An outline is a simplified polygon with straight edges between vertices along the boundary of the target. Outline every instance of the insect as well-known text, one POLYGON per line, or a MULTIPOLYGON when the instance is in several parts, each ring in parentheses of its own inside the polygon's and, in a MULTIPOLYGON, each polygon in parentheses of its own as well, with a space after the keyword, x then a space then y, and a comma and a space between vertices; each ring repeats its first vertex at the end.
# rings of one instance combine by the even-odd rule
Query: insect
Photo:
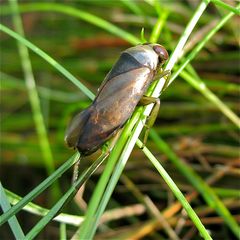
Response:
POLYGON ((71 122, 66 132, 65 141, 69 147, 77 148, 81 155, 89 155, 97 150, 108 140, 118 132, 130 117, 138 104, 144 104, 157 103, 157 111, 159 108, 160 100, 150 97, 144 96, 144 94, 151 83, 158 78, 168 75, 170 71, 163 71, 162 66, 168 58, 168 53, 164 47, 158 44, 150 44, 145 44, 139 45, 127 49, 121 53, 120 57, 105 78, 99 88, 96 96, 92 104, 86 109, 75 116, 71 122))

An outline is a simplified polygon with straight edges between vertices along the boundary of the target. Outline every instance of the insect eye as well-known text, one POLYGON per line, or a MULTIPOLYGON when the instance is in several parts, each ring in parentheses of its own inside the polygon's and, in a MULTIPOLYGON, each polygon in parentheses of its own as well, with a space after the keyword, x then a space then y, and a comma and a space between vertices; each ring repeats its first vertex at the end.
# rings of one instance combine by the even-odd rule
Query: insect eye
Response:
POLYGON ((167 51, 163 46, 159 45, 155 45, 154 44, 153 49, 158 55, 161 61, 165 61, 167 60, 169 56, 167 51))

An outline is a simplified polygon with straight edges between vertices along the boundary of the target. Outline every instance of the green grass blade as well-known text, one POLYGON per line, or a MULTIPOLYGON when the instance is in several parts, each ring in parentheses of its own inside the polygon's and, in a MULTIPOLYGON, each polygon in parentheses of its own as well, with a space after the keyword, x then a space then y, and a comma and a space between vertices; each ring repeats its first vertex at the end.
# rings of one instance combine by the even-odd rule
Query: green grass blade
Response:
POLYGON ((167 18, 169 14, 170 13, 167 10, 163 11, 161 15, 160 14, 156 23, 153 28, 150 38, 149 42, 152 43, 157 43, 162 30, 164 25, 165 25, 167 18))
POLYGON ((232 216, 229 211, 215 193, 210 186, 207 185, 202 178, 197 175, 193 170, 192 168, 191 168, 177 157, 177 156, 171 149, 167 144, 167 143, 162 140, 154 130, 151 130, 150 133, 151 138, 153 139, 156 145, 169 159, 176 167, 188 180, 197 190, 202 196, 210 207, 211 207, 221 216, 222 216, 225 222, 231 230, 237 237, 239 235, 240 229, 236 221, 232 216))
MULTIPOLYGON (((68 103, 75 102, 80 99, 81 99, 81 93, 75 92, 77 93, 71 93, 64 91, 49 88, 41 86, 37 86, 37 90, 39 94, 40 97, 43 98, 60 102, 68 103)), ((26 86, 22 79, 17 78, 9 75, 0 71, 0 75, 2 80, 0 87, 0 90, 10 89, 25 90, 26 90, 26 86)))
MULTIPOLYGON (((196 214, 184 196, 174 182, 160 163, 150 151, 145 147, 142 149, 144 153, 148 158, 160 174, 171 190, 177 199, 179 200, 183 207, 186 211, 188 215, 191 219, 196 227, 199 231, 201 235, 204 239, 212 239, 208 232, 205 228, 196 214)), ((139 139, 136 144, 140 147, 142 147, 142 142, 139 139)))
MULTIPOLYGON (((175 79, 186 66, 189 62, 195 58, 195 57, 204 46, 208 43, 211 38, 217 31, 223 27, 223 26, 230 18, 234 16, 234 13, 230 12, 232 13, 227 14, 224 18, 220 20, 218 24, 205 36, 191 52, 186 58, 186 59, 180 66, 176 72, 171 76, 171 80, 169 84, 173 81, 175 80, 175 79)), ((237 9, 240 9, 240 5, 238 5, 237 9)))
POLYGON ((82 185, 84 182, 88 180, 90 176, 94 173, 107 157, 109 155, 105 154, 102 154, 93 164, 80 175, 78 179, 74 182, 66 193, 61 198, 50 210, 30 231, 26 236, 26 239, 31 240, 29 239, 34 239, 45 226, 57 215, 66 203, 72 199, 78 190, 82 185))
POLYGON ((238 199, 240 195, 240 190, 238 189, 234 189, 218 188, 213 188, 213 189, 218 196, 219 194, 219 196, 228 198, 232 197, 238 199))
POLYGON ((36 224, 34 226, 29 232, 26 236, 25 239, 28 240, 34 239, 47 224, 51 221, 62 208, 68 200, 68 199, 72 197, 75 192, 75 188, 72 186, 51 209, 46 216, 45 216, 36 224))
POLYGON ((122 4, 126 5, 132 12, 139 16, 144 16, 144 13, 143 12, 137 3, 131 0, 121 0, 122 4))
POLYGON ((91 239, 93 237, 98 225, 98 223, 107 205, 117 183, 123 171, 128 159, 137 140, 138 136, 137 134, 132 134, 134 135, 131 135, 126 144, 125 144, 120 156, 119 155, 118 160, 112 172, 111 178, 110 178, 100 202, 99 201, 98 207, 95 213, 94 217, 94 221, 92 227, 90 230, 88 237, 91 239))
POLYGON ((189 37, 197 23, 199 19, 205 10, 210 1, 211 0, 203 0, 199 5, 191 19, 185 29, 178 43, 170 57, 169 61, 167 64, 166 69, 170 69, 171 70, 175 64, 179 59, 178 60, 178 56, 180 56, 183 48, 187 41, 189 37))
POLYGON ((4 32, 12 37, 16 39, 23 44, 29 48, 38 55, 40 56, 60 72, 69 80, 75 85, 87 96, 91 99, 95 99, 94 98, 95 95, 76 78, 68 71, 57 62, 51 57, 43 51, 33 44, 24 38, 7 27, 1 24, 0 25, 0 30, 4 32))
POLYGON ((60 226, 60 235, 59 233, 60 237, 60 240, 66 240, 67 239, 66 224, 65 223, 61 223, 60 226))
MULTIPOLYGON (((83 217, 69 214, 63 213, 58 214, 53 220, 59 222, 59 223, 63 223, 75 226, 79 226, 82 222, 83 221, 83 217)), ((22 209, 30 213, 34 214, 38 216, 44 216, 48 214, 49 213, 49 209, 45 208, 31 202, 30 202, 25 206, 22 209)), ((17 204, 18 202, 22 200, 22 198, 14 193, 6 189, 4 189, 8 198, 10 203, 13 205, 17 204)))
MULTIPOLYGON (((18 46, 19 54, 21 59, 22 67, 28 92, 29 98, 34 120, 37 133, 42 154, 46 169, 49 175, 53 172, 55 168, 54 165, 54 161, 47 134, 47 130, 45 126, 44 119, 41 108, 39 98, 33 73, 30 59, 29 54, 27 47, 22 44, 18 41, 18 46)), ((18 12, 18 6, 16 0, 10 1, 10 5, 14 14, 13 16, 13 20, 16 31, 18 34, 24 37, 24 32, 20 16, 18 12)), ((55 196, 60 194, 60 188, 53 188, 56 189, 55 196)))
MULTIPOLYGON (((119 163, 117 162, 122 163, 122 167, 124 167, 124 164, 128 158, 135 143, 136 142, 132 141, 132 146, 127 148, 124 146, 128 138, 131 133, 131 131, 139 117, 139 113, 133 114, 132 120, 126 124, 117 143, 111 152, 107 163, 104 170, 91 198, 84 221, 80 229, 78 234, 81 239, 90 239, 94 234, 97 227, 99 218, 103 210, 111 195, 111 190, 113 189, 108 189, 108 193, 106 195, 105 190, 108 184, 109 180, 111 181, 113 174, 115 168, 117 170, 117 174, 121 174, 122 169, 121 167, 118 169, 114 166, 119 163)), ((115 176, 112 184, 115 185, 117 180, 115 176)))
MULTIPOLYGON (((103 19, 94 15, 84 11, 67 5, 55 3, 28 3, 24 4, 21 4, 19 7, 20 11, 23 12, 42 11, 47 12, 57 12, 67 14, 78 18, 82 20, 92 24, 103 29, 108 32, 112 33, 112 34, 120 37, 125 40, 134 45, 138 44, 141 42, 138 38, 131 34, 103 19)), ((2 6, 1 9, 1 13, 4 14, 9 14, 8 7, 6 6, 2 6)))
MULTIPOLYGON (((13 216, 7 220, 11 229, 14 235, 15 239, 24 239, 24 234, 18 221, 16 217, 17 216, 13 216)), ((11 206, 5 193, 5 191, 0 181, 0 194, 1 198, 0 205, 3 211, 4 212, 8 211, 11 207, 11 206)), ((1 216, 0 219, 2 218, 1 216)))
POLYGON ((225 9, 226 10, 230 11, 238 15, 240 14, 240 10, 229 5, 229 4, 222 2, 224 1, 218 0, 211 0, 211 2, 218 6, 219 6, 225 9))
POLYGON ((200 92, 201 92, 203 96, 204 96, 218 108, 221 110, 224 115, 228 118, 238 127, 240 127, 240 120, 236 114, 224 103, 212 92, 207 87, 204 83, 204 82, 195 78, 194 78, 185 71, 182 71, 180 74, 181 78, 182 77, 190 84, 200 92))
POLYGON ((26 205, 30 202, 37 196, 42 192, 49 186, 53 183, 67 170, 75 163, 78 161, 79 157, 79 153, 76 153, 60 167, 51 175, 47 178, 35 188, 20 201, 5 213, 2 215, 1 216, 0 222, 0 226, 6 222, 9 218, 16 214, 26 205))
MULTIPOLYGON (((199 19, 205 10, 210 0, 203 0, 199 5, 197 9, 186 27, 181 37, 178 42, 178 43, 170 57, 168 62, 165 68, 167 70, 172 70, 173 67, 179 59, 178 58, 181 54, 186 43, 189 37, 197 23, 199 19)), ((159 97, 159 95, 161 92, 166 81, 164 77, 158 81, 158 82, 155 87, 153 92, 152 92, 151 96, 155 97, 159 97)), ((146 109, 145 113, 149 114, 152 110, 152 106, 150 106, 146 109)), ((172 81, 173 81, 171 76, 169 83, 167 84, 170 85, 172 81)))
POLYGON ((147 41, 145 38, 144 33, 145 35, 144 28, 141 29, 141 35, 140 33, 141 39, 141 43, 146 43, 147 41))

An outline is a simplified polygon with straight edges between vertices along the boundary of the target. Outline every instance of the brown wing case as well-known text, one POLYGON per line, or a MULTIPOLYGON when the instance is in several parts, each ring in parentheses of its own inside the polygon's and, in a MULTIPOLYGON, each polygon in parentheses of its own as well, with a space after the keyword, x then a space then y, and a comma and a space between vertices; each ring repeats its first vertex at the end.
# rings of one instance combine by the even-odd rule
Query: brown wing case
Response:
POLYGON ((126 121, 131 115, 133 111, 152 79, 152 73, 149 68, 143 67, 144 68, 135 69, 129 72, 124 73, 114 77, 107 81, 99 93, 93 104, 89 109, 89 117, 86 123, 82 132, 79 136, 77 147, 80 152, 85 152, 94 151, 96 147, 96 149, 112 136, 126 121), (91 148, 95 145, 94 149, 91 148))

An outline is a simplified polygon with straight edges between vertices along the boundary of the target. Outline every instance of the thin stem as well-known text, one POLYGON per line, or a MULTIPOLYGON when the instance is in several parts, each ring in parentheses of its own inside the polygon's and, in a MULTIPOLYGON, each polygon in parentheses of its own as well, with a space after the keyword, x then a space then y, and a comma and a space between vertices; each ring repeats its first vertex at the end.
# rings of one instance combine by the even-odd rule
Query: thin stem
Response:
MULTIPOLYGON (((169 187, 176 197, 181 203, 183 207, 187 212, 188 215, 194 223, 195 226, 197 227, 203 238, 208 240, 212 239, 208 232, 203 225, 199 218, 186 199, 177 186, 160 163, 155 157, 148 149, 148 148, 145 147, 142 149, 144 153, 155 167, 162 177, 169 187)), ((142 147, 143 143, 139 140, 138 139, 137 144, 140 147, 142 147)))
MULTIPOLYGON (((28 49, 22 44, 18 41, 18 48, 21 59, 22 67, 25 78, 26 86, 28 90, 28 93, 33 114, 33 118, 35 123, 41 150, 47 171, 49 175, 53 172, 55 168, 52 153, 48 139, 47 132, 44 122, 43 115, 41 109, 40 102, 33 73, 30 59, 28 49)), ((24 32, 22 24, 21 19, 18 13, 18 5, 16 0, 11 0, 13 1, 9 1, 11 7, 14 14, 13 19, 14 25, 19 35, 24 36, 24 32)))

